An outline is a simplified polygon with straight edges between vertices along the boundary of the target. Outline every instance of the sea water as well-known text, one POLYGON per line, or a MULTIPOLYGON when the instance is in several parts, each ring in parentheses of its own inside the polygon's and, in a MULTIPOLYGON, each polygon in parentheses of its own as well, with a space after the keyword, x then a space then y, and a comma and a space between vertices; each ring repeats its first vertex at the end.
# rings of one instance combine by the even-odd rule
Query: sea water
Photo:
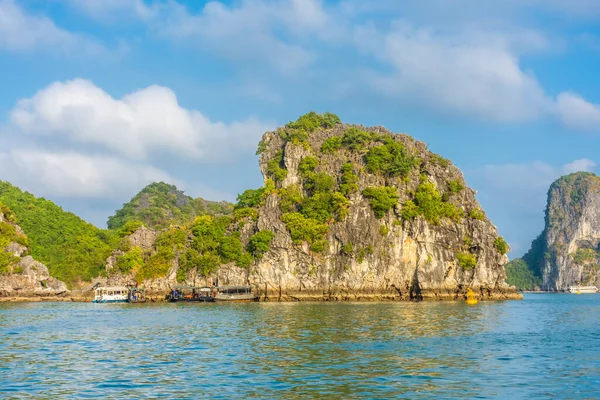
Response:
POLYGON ((460 302, 183 304, 0 303, 0 398, 286 398, 290 399, 329 398, 600 398, 600 295, 527 294, 522 301, 483 302, 473 307, 460 302))

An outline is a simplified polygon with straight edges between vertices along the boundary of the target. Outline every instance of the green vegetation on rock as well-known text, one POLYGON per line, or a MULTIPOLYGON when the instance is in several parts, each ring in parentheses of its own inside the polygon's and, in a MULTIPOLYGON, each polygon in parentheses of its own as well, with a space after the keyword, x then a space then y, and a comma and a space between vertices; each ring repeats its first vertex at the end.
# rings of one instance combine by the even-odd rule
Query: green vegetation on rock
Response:
POLYGON ((274 238, 274 233, 268 230, 261 230, 250 237, 247 247, 247 250, 253 255, 254 259, 258 261, 262 259, 263 255, 269 251, 271 243, 274 238))
POLYGON ((23 236, 18 234, 16 228, 13 224, 16 222, 16 218, 9 208, 0 203, 0 212, 4 215, 5 221, 0 222, 0 275, 8 274, 15 271, 16 267, 15 265, 19 260, 19 258, 10 253, 5 251, 6 247, 9 246, 12 242, 20 244, 24 246, 28 245, 27 239, 23 236))
POLYGON ((485 218, 485 214, 481 209, 477 208, 478 209, 472 209, 469 213, 469 218, 476 220, 484 220, 485 218))
POLYGON ((323 172, 317 173, 310 173, 305 180, 304 185, 305 189, 311 194, 330 193, 335 185, 335 181, 333 177, 323 172))
POLYGON ((290 232, 293 241, 298 244, 306 240, 312 247, 316 245, 320 248, 324 237, 329 231, 329 226, 314 219, 305 217, 302 213, 294 212, 292 213, 286 213, 282 215, 282 220, 290 232))
POLYGON ((358 191, 358 184, 359 178, 354 172, 354 168, 352 163, 347 163, 343 165, 342 164, 340 181, 339 186, 339 190, 344 196, 348 197, 348 195, 354 192, 358 191))
POLYGON ((375 174, 381 174, 392 177, 397 176, 406 177, 414 167, 419 166, 420 160, 409 153, 406 149, 403 144, 388 137, 385 144, 370 148, 365 157, 366 166, 369 172, 375 174))
POLYGON ((428 181, 426 177, 422 177, 421 181, 414 196, 414 201, 410 200, 404 203, 402 211, 402 218, 409 220, 414 218, 418 215, 422 215, 428 222, 434 225, 439 225, 442 218, 448 218, 457 222, 464 216, 463 211, 451 203, 445 202, 433 183, 428 181))
POLYGON ((325 140, 321 146, 320 150, 322 153, 329 154, 333 153, 341 148, 342 144, 342 137, 340 136, 335 136, 325 140))
POLYGON ((174 186, 163 182, 155 182, 145 187, 112 216, 108 220, 108 229, 119 229, 130 221, 139 221, 148 227, 155 229, 163 229, 173 224, 183 224, 200 215, 210 215, 231 214, 232 205, 224 202, 214 202, 206 201, 200 198, 194 199, 186 195, 174 186))
POLYGON ((283 151, 278 151, 272 159, 268 162, 267 167, 267 173, 273 178, 275 182, 279 182, 283 181, 286 177, 288 172, 286 169, 282 168, 283 164, 283 151))
MULTIPOLYGON (((252 264, 252 256, 246 252, 242 244, 239 231, 230 230, 233 220, 228 216, 202 216, 196 217, 191 227, 190 240, 184 250, 184 246, 177 246, 178 241, 173 242, 173 250, 183 250, 179 260, 178 280, 183 281, 189 271, 195 268, 200 276, 206 277, 215 272, 221 264, 233 263, 240 267, 245 268, 252 264)), ((186 242, 189 240, 186 232, 186 242)))
POLYGON ((366 145, 372 141, 373 137, 371 133, 365 131, 353 126, 347 129, 342 137, 341 144, 345 147, 352 151, 359 151, 363 150, 366 145))
POLYGON ((298 171, 303 178, 305 179, 309 176, 310 176, 311 171, 312 173, 318 165, 318 160, 316 157, 310 156, 306 156, 300 160, 300 162, 298 166, 298 171))
POLYGON ((362 195, 368 199, 377 218, 382 218, 385 214, 388 211, 397 205, 399 196, 396 187, 369 187, 363 190, 362 195))
POLYGON ((144 262, 143 256, 143 252, 141 248, 136 246, 132 248, 124 254, 117 256, 115 267, 122 273, 127 274, 131 272, 136 272, 143 266, 144 262))
POLYGON ((28 192, 24 192, 6 182, 0 182, 0 199, 14 214, 20 226, 28 237, 30 248, 30 252, 33 257, 47 266, 51 275, 65 282, 70 285, 79 280, 84 280, 88 281, 104 272, 104 262, 118 244, 118 238, 115 233, 99 229, 83 220, 72 213, 65 211, 51 201, 41 198, 37 198, 28 192))
POLYGON ((255 208, 259 206, 263 200, 263 197, 265 193, 265 188, 260 188, 258 189, 250 189, 246 190, 241 194, 237 195, 237 202, 234 208, 238 209, 241 208, 255 208))
POLYGON ((569 207, 575 211, 580 211, 582 207, 582 201, 590 187, 600 187, 600 178, 594 174, 589 172, 576 172, 562 177, 557 180, 550 186, 549 193, 555 192, 565 194, 570 201, 569 207))
POLYGON ((472 270, 476 267, 477 263, 477 259, 476 255, 473 254, 468 252, 459 252, 455 254, 458 261, 459 266, 464 270, 472 270))
POLYGON ((575 253, 571 254, 571 256, 575 264, 584 265, 593 262, 597 262, 599 256, 598 252, 594 249, 588 248, 579 248, 575 253))
POLYGON ((280 197, 280 207, 283 212, 292 212, 297 211, 299 206, 303 203, 303 195, 298 185, 294 184, 281 189, 279 193, 280 197))
POLYGON ((511 261, 505 265, 506 274, 507 274, 506 282, 520 290, 535 290, 542 286, 542 278, 534 273, 523 259, 518 258, 511 261))
POLYGON ((306 142, 310 134, 319 129, 327 129, 332 127, 341 122, 340 118, 337 115, 327 112, 323 114, 319 114, 315 112, 310 112, 303 115, 296 120, 287 124, 284 129, 279 129, 280 136, 287 142, 291 142, 295 144, 300 144, 306 142))
POLYGON ((456 179, 448 182, 448 187, 450 192, 456 194, 456 193, 460 193, 464 188, 464 187, 460 181, 461 180, 456 179))
POLYGON ((502 255, 506 254, 509 250, 509 246, 508 244, 503 237, 500 236, 495 239, 494 244, 495 249, 502 255))

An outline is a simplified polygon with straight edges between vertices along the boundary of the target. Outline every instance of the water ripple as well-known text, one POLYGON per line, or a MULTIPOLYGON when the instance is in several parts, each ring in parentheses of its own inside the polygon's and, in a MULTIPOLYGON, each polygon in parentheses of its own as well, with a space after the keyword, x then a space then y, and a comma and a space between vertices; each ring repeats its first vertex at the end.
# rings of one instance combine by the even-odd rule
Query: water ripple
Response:
POLYGON ((487 302, 471 308, 461 303, 382 303, 190 304, 102 305, 75 303, 0 304, 0 398, 160 398, 343 398, 571 398, 600 396, 600 296, 528 295, 524 301, 487 302))

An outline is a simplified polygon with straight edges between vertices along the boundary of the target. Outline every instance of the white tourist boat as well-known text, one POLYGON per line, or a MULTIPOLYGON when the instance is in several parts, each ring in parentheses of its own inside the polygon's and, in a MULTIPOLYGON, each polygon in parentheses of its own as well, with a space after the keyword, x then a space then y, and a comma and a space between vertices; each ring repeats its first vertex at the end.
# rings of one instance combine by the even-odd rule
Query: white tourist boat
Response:
POLYGON ((576 285, 578 286, 570 286, 569 288, 569 293, 582 294, 597 293, 599 289, 595 286, 582 286, 576 285))
POLYGON ((116 286, 118 287, 99 287, 95 288, 95 296, 93 302, 96 303, 116 303, 127 302, 128 300, 129 289, 125 287, 116 286))

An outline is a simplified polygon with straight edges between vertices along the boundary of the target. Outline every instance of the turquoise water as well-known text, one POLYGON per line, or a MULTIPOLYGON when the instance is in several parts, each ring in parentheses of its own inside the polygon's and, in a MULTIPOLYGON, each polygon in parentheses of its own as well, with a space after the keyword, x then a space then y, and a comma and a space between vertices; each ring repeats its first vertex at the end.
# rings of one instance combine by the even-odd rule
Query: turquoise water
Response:
POLYGON ((600 398, 600 295, 528 294, 523 301, 485 302, 472 307, 459 303, 296 303, 212 304, 146 304, 22 303, 0 304, 0 398, 158 398, 399 398, 600 398))

